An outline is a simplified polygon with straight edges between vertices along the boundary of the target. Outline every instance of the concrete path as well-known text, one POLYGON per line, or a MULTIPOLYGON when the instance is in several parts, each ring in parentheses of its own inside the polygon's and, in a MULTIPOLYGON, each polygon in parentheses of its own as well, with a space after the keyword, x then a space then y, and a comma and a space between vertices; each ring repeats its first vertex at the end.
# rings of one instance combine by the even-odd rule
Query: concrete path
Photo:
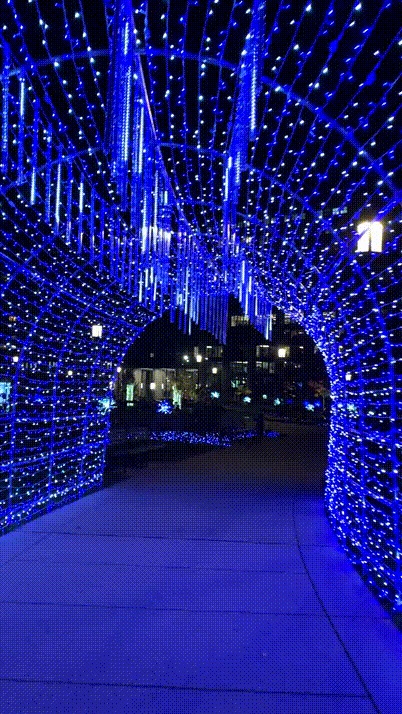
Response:
POLYGON ((132 477, 42 517, 0 539, 1 586, 0 637, 0 714, 93 713, 202 714, 402 714, 402 635, 370 594, 340 549, 324 517, 322 496, 326 438, 295 427, 283 427, 287 437, 247 442, 172 463, 157 462, 133 472, 132 477))

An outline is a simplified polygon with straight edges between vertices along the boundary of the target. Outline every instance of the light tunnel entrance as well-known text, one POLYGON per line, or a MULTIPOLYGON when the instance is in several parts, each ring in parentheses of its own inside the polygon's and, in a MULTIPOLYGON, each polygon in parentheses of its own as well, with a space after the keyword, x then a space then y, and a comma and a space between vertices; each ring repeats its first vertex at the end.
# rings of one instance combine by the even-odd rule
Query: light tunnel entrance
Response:
POLYGON ((329 454, 325 499, 331 524, 346 551, 381 598, 397 610, 402 600, 401 541, 401 424, 402 360, 401 276, 401 174, 397 120, 401 111, 399 66, 401 45, 394 3, 345 3, 334 13, 331 3, 252 3, 199 4, 202 22, 189 1, 174 2, 161 17, 156 4, 119 0, 90 2, 32 3, 16 0, 2 3, 1 60, 1 180, 0 193, 1 265, 0 490, 1 528, 5 530, 101 484, 108 422, 102 412, 123 353, 148 323, 167 309, 179 310, 186 331, 194 322, 224 343, 228 296, 234 294, 251 323, 268 335, 272 304, 301 324, 323 355, 331 387, 329 454))

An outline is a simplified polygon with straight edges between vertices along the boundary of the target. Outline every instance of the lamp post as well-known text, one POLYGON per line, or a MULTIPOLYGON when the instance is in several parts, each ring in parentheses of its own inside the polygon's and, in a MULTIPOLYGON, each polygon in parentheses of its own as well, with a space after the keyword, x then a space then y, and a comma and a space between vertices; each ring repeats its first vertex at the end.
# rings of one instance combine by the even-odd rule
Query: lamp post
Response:
POLYGON ((357 225, 357 231, 360 237, 357 243, 356 252, 361 253, 374 252, 381 253, 383 248, 383 226, 381 222, 377 221, 363 221, 357 225))

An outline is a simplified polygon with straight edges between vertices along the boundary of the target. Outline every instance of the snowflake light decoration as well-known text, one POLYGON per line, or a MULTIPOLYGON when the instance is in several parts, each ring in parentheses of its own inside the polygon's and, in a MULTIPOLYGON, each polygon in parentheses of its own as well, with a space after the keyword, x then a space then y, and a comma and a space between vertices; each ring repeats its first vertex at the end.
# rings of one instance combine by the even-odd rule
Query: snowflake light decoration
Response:
POLYGON ((157 407, 157 411, 158 413, 167 414, 171 414, 173 411, 173 406, 171 402, 169 400, 165 399, 158 402, 157 407))

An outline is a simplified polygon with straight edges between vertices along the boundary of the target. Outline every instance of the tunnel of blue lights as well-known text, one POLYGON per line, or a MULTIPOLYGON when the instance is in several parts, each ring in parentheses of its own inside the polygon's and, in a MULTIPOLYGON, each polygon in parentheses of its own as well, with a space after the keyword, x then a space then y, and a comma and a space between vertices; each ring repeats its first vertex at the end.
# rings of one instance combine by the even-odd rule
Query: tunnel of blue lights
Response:
POLYGON ((3 531, 101 485, 108 425, 100 406, 109 395, 119 361, 142 329, 165 310, 180 311, 182 328, 189 331, 194 322, 224 341, 228 295, 236 295, 249 319, 264 333, 268 328, 272 304, 286 311, 312 335, 324 358, 331 384, 331 423, 325 495, 328 516, 341 544, 379 597, 396 609, 402 605, 401 548, 402 423, 401 208, 402 195, 401 74, 402 38, 399 1, 263 0, 59 0, 1 0, 1 156, 0 213, 1 241, 0 510, 3 531))

